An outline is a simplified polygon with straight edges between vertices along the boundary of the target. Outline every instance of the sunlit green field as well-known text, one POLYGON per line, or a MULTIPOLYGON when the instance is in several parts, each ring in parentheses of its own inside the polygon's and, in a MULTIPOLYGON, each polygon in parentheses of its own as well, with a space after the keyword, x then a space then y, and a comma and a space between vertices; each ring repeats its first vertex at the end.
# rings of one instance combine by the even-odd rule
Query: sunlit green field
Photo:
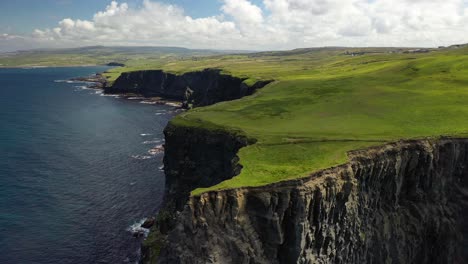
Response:
POLYGON ((173 47, 133 47, 117 46, 113 47, 97 46, 90 46, 88 47, 61 49, 42 49, 22 51, 7 53, 0 53, 0 67, 24 67, 47 66, 74 66, 97 65, 104 65, 111 62, 115 62, 133 65, 137 65, 141 67, 150 64, 154 65, 154 61, 159 63, 164 61, 177 60, 184 58, 189 58, 217 54, 223 53, 218 51, 204 50, 195 50, 173 47))
POLYGON ((237 76, 249 77, 249 81, 260 79, 272 79, 277 80, 250 97, 192 110, 180 115, 172 121, 174 124, 188 126, 209 124, 207 128, 215 124, 230 130, 241 130, 249 136, 258 140, 256 144, 240 149, 240 162, 244 167, 240 175, 210 188, 194 190, 194 195, 208 190, 249 186, 257 186, 288 179, 303 177, 317 170, 344 163, 347 159, 346 152, 352 150, 381 144, 399 139, 432 137, 456 135, 463 136, 468 132, 468 48, 455 50, 444 50, 421 54, 371 54, 355 57, 343 55, 341 51, 319 50, 297 55, 266 56, 252 57, 246 56, 214 57, 201 61, 183 61, 158 66, 169 71, 181 72, 209 67, 217 67, 237 76))
POLYGON ((276 80, 250 97, 191 110, 180 115, 170 122, 180 126, 200 126, 209 129, 221 129, 231 131, 240 131, 250 137, 257 139, 257 143, 239 150, 240 162, 244 167, 240 175, 210 188, 193 190, 194 195, 209 190, 247 186, 257 186, 294 178, 304 177, 318 170, 345 163, 348 151, 382 144, 401 139, 446 136, 466 136, 468 132, 468 47, 456 49, 441 49, 426 53, 409 54, 391 53, 392 49, 340 49, 334 48, 233 55, 214 55, 202 57, 184 57, 170 56, 128 60, 125 67, 112 69, 106 75, 112 83, 122 72, 149 69, 161 69, 175 73, 180 73, 208 68, 220 68, 226 73, 246 78, 246 82, 251 84, 258 80, 276 80), (358 56, 344 55, 345 51, 359 51, 374 52, 358 56))

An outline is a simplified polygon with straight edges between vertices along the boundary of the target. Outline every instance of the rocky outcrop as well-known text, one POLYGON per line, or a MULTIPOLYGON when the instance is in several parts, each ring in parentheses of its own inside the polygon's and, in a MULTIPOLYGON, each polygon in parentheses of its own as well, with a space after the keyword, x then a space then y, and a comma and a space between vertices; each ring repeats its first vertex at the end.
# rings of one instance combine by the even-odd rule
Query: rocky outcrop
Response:
MULTIPOLYGON (((158 259, 159 263, 468 263, 468 170, 468 139, 441 139, 437 140, 403 141, 383 146, 349 153, 350 161, 346 164, 318 172, 306 178, 282 182, 260 187, 214 191, 190 198, 188 204, 179 216, 175 228, 171 231, 158 259)), ((207 146, 207 139, 196 139, 199 145, 180 147, 173 159, 176 164, 168 164, 168 180, 174 177, 181 181, 190 180, 190 171, 200 171, 200 180, 204 174, 218 176, 224 170, 215 169, 233 158, 235 148, 226 156, 201 153, 207 146), (206 155, 206 163, 190 163, 198 155, 206 155), (219 165, 208 170, 211 159, 219 165)), ((177 140, 182 144, 189 139, 185 137, 177 140)), ((211 148, 215 148, 216 143, 212 142, 211 148)))
POLYGON ((117 67, 124 67, 125 65, 125 64, 117 62, 110 62, 106 64, 106 66, 117 67))
POLYGON ((83 82, 88 83, 87 87, 89 88, 96 89, 102 89, 106 87, 107 85, 107 80, 102 74, 99 73, 84 77, 71 78, 70 81, 83 82))
POLYGON ((244 96, 252 94, 255 90, 263 87, 272 81, 260 81, 251 86, 247 85, 244 81, 244 79, 221 73, 221 71, 216 69, 206 69, 202 71, 190 72, 180 75, 165 72, 161 70, 147 70, 122 73, 112 86, 105 88, 105 93, 116 94, 127 94, 129 93, 141 95, 147 97, 161 97, 167 99, 182 101, 186 107, 194 107, 210 105, 218 102, 238 99, 244 96))
POLYGON ((164 165, 166 178, 165 199, 166 208, 169 203, 177 212, 182 210, 187 202, 190 192, 197 188, 204 187, 209 187, 231 178, 240 173, 242 166, 238 163, 239 159, 237 153, 239 149, 255 142, 239 133, 228 133, 224 130, 179 126, 169 123, 164 131, 165 137, 165 148, 164 165))
POLYGON ((155 263, 161 247, 165 244, 167 234, 173 229, 178 218, 178 212, 183 210, 188 200, 191 191, 200 187, 210 187, 239 174, 243 167, 238 163, 239 159, 237 155, 240 148, 256 142, 236 131, 229 133, 221 129, 202 127, 188 127, 175 125, 170 122, 164 130, 165 138, 165 145, 164 168, 166 177, 164 201, 156 220, 156 224, 152 229, 148 238, 142 245, 142 263, 155 263))

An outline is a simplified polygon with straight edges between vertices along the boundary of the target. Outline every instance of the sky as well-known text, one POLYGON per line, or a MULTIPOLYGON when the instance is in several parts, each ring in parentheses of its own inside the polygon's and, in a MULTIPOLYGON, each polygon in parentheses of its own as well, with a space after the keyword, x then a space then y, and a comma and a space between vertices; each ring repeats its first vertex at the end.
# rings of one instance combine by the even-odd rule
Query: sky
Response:
POLYGON ((38 48, 58 48, 96 45, 173 46, 208 49, 282 50, 309 47, 337 46, 360 47, 379 46, 434 47, 468 42, 468 0, 117 0, 23 0, 5 1, 1 0, 0 5, 0 52, 38 48))

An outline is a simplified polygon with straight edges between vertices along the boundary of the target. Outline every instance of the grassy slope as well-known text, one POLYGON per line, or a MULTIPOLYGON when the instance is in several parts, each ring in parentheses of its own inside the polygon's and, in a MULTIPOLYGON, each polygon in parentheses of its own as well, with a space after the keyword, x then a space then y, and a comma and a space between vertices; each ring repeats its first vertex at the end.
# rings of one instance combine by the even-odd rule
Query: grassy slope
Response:
POLYGON ((244 168, 239 176, 209 188, 194 190, 193 195, 207 190, 248 186, 257 186, 282 180, 306 176, 314 171, 347 162, 346 151, 404 138, 436 137, 442 135, 464 135, 468 130, 468 48, 449 50, 440 50, 425 54, 397 54, 379 53, 353 57, 343 55, 344 49, 322 49, 248 55, 222 55, 200 58, 171 56, 129 60, 126 67, 112 69, 107 75, 112 82, 121 72, 146 69, 163 69, 170 72, 179 73, 207 68, 217 68, 236 76, 249 78, 246 82, 252 83, 257 80, 275 79, 276 81, 249 97, 189 111, 175 118, 172 122, 179 125, 192 126, 201 126, 218 129, 222 127, 231 131, 241 130, 248 135, 257 139, 259 143, 240 149, 240 161, 244 168))
POLYGON ((165 69, 176 72, 207 67, 213 65, 239 76, 248 76, 254 79, 273 79, 278 80, 250 97, 193 110, 179 116, 173 122, 180 125, 190 125, 207 122, 231 128, 241 129, 250 136, 259 139, 257 144, 241 149, 240 161, 244 168, 239 176, 213 187, 194 190, 193 195, 213 189, 263 185, 272 182, 306 176, 314 171, 347 162, 346 151, 404 138, 436 137, 442 135, 465 135, 468 131, 468 48, 455 50, 441 51, 424 54, 374 54, 354 57, 342 55, 335 51, 315 51, 305 54, 287 56, 231 57, 224 62, 222 57, 200 62, 186 62, 164 65, 165 69))

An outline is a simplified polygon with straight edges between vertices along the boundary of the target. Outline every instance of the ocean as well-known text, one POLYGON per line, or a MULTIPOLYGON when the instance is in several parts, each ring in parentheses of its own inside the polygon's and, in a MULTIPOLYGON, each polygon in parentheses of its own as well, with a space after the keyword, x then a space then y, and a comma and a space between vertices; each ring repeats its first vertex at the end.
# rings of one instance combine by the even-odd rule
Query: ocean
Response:
POLYGON ((83 76, 104 71, 107 67, 67 67, 63 68, 0 69, 0 263, 16 264, 77 263, 134 263, 138 261, 141 238, 134 237, 131 231, 147 217, 155 215, 162 200, 165 179, 162 169, 163 153, 148 153, 150 149, 163 143, 163 128, 174 115, 174 108, 167 106, 142 104, 138 102, 102 95, 98 91, 85 88, 83 83, 66 82, 69 78, 83 76))

